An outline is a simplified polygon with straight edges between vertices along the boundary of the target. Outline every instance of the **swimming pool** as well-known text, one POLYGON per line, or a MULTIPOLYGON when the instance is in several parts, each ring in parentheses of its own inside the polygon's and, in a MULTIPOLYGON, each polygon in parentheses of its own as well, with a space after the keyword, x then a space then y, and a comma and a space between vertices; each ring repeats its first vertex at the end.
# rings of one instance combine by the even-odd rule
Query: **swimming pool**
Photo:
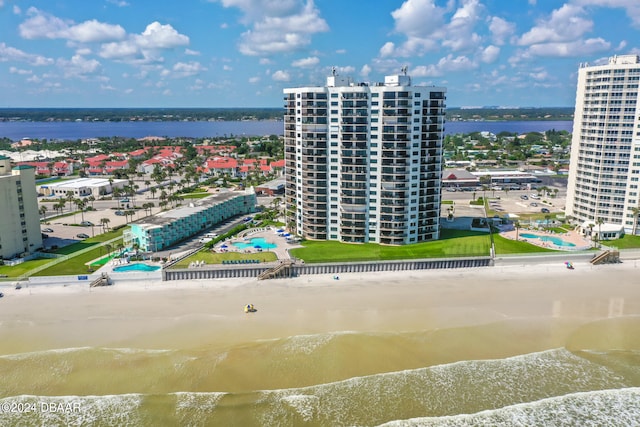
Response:
POLYGON ((521 233, 520 237, 532 239, 539 239, 544 242, 550 242, 555 245, 561 247, 575 247, 576 245, 572 243, 564 241, 564 240, 558 237, 552 236, 543 236, 535 234, 529 233, 521 233))
POLYGON ((231 244, 239 249, 254 248, 258 246, 262 249, 272 249, 277 247, 277 244, 273 243, 268 243, 265 238, 257 237, 259 238, 252 238, 247 242, 235 242, 231 244))
POLYGON ((129 264, 113 268, 113 272, 122 272, 139 271, 146 272, 155 271, 161 268, 158 266, 153 266, 142 263, 132 263, 134 264, 129 264))

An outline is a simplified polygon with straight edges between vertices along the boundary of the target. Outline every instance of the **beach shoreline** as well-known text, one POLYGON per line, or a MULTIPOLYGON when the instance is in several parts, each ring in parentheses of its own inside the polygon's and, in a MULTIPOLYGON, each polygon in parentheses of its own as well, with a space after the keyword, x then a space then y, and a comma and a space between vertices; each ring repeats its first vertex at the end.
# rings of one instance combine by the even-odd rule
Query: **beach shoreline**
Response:
MULTIPOLYGON (((2 287, 5 297, 0 300, 0 355, 60 348, 89 346, 155 348, 183 348, 209 342, 214 346, 228 346, 251 339, 273 339, 287 336, 352 331, 396 332, 473 326, 509 319, 536 319, 551 322, 561 319, 573 328, 589 321, 640 314, 640 288, 633 283, 638 270, 635 262, 612 265, 593 266, 587 262, 577 262, 574 270, 568 270, 562 263, 461 269, 341 274, 338 280, 328 275, 259 281, 254 278, 153 282, 134 282, 118 281, 114 286, 90 288, 86 285, 34 285, 18 289, 2 287), (251 302, 259 310, 255 313, 245 315, 243 307, 251 302)), ((538 347, 558 345, 564 337, 543 339, 538 347)))

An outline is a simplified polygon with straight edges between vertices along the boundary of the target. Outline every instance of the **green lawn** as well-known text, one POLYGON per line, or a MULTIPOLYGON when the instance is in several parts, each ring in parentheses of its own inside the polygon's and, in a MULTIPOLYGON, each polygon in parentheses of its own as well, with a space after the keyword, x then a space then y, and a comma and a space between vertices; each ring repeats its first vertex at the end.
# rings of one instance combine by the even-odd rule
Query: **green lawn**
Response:
POLYGON ((558 252, 560 251, 545 248, 535 245, 518 240, 519 241, 508 239, 494 233, 494 240, 496 255, 519 254, 524 254, 548 252, 558 252))
MULTIPOLYGON (((49 276, 66 275, 85 274, 89 272, 89 267, 85 264, 105 254, 105 247, 95 247, 95 248, 77 256, 71 258, 65 261, 43 270, 33 275, 36 276, 49 276)), ((119 245, 117 241, 114 245, 115 246, 119 245)))
POLYGON ((121 228, 115 231, 110 231, 106 233, 96 235, 95 237, 89 238, 67 246, 62 247, 50 252, 62 255, 67 255, 89 247, 97 245, 99 243, 121 236, 126 227, 125 228, 121 228))
POLYGON ((5 275, 10 278, 12 278, 20 276, 35 268, 48 263, 52 261, 52 259, 44 258, 29 260, 15 266, 8 266, 4 265, 0 266, 0 274, 5 275))
MULTIPOLYGON (((98 246, 100 243, 117 237, 121 237, 124 229, 120 229, 106 233, 58 249, 51 252, 61 255, 69 255, 80 250, 95 246, 95 248, 83 254, 65 261, 34 274, 36 276, 86 274, 88 270, 86 263, 106 254, 106 248, 98 246)), ((27 261, 14 267, 4 266, 0 266, 0 273, 12 277, 18 277, 36 268, 55 260, 53 259, 38 259, 27 261)), ((114 250, 122 241, 111 244, 114 250)))
POLYGON ((289 250, 292 256, 302 259, 307 263, 336 262, 363 261, 390 260, 425 258, 440 258, 457 257, 488 256, 490 251, 490 240, 488 234, 468 231, 448 230, 442 230, 441 240, 401 246, 385 246, 372 243, 360 244, 349 244, 331 241, 306 241, 302 243, 304 247, 289 250))
POLYGON ((198 261, 204 261, 208 264, 222 264, 223 259, 224 260, 258 259, 262 262, 270 262, 278 260, 275 253, 266 251, 250 254, 233 252, 221 253, 212 252, 207 250, 202 250, 182 260, 170 267, 173 269, 187 268, 191 262, 198 261))
POLYGON ((633 249, 640 248, 640 236, 625 235, 621 239, 605 241, 604 240, 603 245, 616 247, 619 249, 633 249))

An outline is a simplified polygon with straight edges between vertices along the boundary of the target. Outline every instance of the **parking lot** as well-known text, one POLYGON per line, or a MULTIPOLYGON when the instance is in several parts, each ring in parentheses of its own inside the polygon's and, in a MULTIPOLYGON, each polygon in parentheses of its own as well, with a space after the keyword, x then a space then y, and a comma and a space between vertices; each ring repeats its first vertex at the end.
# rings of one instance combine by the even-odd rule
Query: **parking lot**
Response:
MULTIPOLYGON (((452 200, 455 204, 455 216, 481 216, 485 214, 480 207, 474 207, 469 204, 474 198, 485 197, 488 199, 490 209, 501 215, 513 214, 517 215, 524 214, 557 214, 564 213, 566 198, 566 187, 555 186, 558 190, 557 195, 553 190, 550 196, 539 196, 537 190, 491 190, 451 191, 443 190, 442 195, 442 201, 452 200)), ((442 204, 443 217, 447 215, 448 204, 442 204)))

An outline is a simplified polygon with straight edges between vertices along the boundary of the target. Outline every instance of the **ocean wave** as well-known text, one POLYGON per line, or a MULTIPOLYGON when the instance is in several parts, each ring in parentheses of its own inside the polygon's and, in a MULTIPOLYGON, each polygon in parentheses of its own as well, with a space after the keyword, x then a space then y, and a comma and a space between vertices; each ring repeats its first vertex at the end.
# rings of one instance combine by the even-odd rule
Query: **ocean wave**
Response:
POLYGON ((584 391, 627 387, 625 380, 601 365, 592 363, 563 349, 558 349, 498 360, 465 361, 425 368, 353 378, 343 381, 295 389, 264 391, 262 403, 271 409, 263 411, 265 425, 274 422, 285 414, 294 411, 298 420, 307 420, 313 413, 313 420, 320 425, 374 425, 396 417, 394 415, 412 413, 439 417, 453 414, 472 413, 484 410, 494 410, 501 407, 584 391))
POLYGON ((640 419, 640 388, 620 389, 583 392, 539 400, 539 401, 514 405, 494 410, 484 411, 478 413, 440 417, 417 418, 405 420, 397 420, 382 424, 379 427, 428 427, 432 426, 443 427, 451 426, 460 427, 477 427, 484 426, 501 427, 524 426, 553 426, 614 427, 637 426, 640 419))
POLYGON ((143 400, 143 395, 137 394, 124 394, 122 395, 92 396, 44 396, 24 395, 0 399, 0 405, 3 409, 0 419, 0 427, 9 426, 33 425, 52 426, 87 425, 97 426, 102 425, 145 425, 144 418, 139 410, 143 400))

